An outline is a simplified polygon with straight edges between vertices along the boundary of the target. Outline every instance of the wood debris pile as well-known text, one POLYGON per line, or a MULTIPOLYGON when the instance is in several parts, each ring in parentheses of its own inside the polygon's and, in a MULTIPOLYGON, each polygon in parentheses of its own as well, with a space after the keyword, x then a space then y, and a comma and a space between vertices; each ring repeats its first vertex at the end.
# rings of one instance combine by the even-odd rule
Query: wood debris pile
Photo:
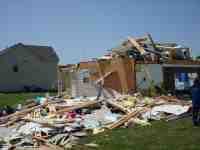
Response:
POLYGON ((156 61, 159 62, 166 62, 172 60, 191 60, 191 48, 186 47, 178 44, 176 43, 171 43, 155 42, 150 34, 149 33, 144 36, 139 38, 135 38, 130 36, 119 46, 115 48, 112 48, 111 51, 112 55, 116 55, 125 56, 129 55, 130 56, 136 60, 156 61))
POLYGON ((114 129, 123 126, 127 126, 131 124, 150 125, 150 120, 158 120, 162 119, 167 120, 176 118, 179 116, 188 112, 191 106, 191 101, 186 102, 179 100, 175 97, 163 96, 151 98, 149 97, 144 97, 140 94, 130 95, 123 95, 119 94, 116 96, 108 98, 100 97, 97 101, 97 97, 93 97, 65 98, 51 97, 51 101, 47 96, 45 101, 40 101, 40 103, 30 108, 26 108, 7 116, 1 117, 0 120, 1 127, 0 132, 8 130, 7 134, 0 136, 2 141, 1 148, 8 149, 19 149, 38 148, 59 149, 70 148, 74 145, 78 145, 78 139, 91 133, 96 134, 107 130, 114 129))

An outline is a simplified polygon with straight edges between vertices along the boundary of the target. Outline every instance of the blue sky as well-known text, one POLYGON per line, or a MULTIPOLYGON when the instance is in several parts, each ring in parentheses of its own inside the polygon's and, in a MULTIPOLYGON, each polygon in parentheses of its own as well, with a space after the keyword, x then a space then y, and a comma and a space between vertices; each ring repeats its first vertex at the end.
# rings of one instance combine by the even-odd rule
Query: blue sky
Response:
POLYGON ((60 63, 73 63, 103 55, 107 49, 109 49, 117 45, 129 35, 136 36, 141 36, 148 32, 152 34, 155 41, 176 42, 191 47, 194 55, 200 55, 199 47, 200 41, 200 0, 145 0, 83 0, 5 0, 0 2, 0 47, 1 49, 19 42, 26 44, 46 45, 53 46, 60 58, 60 63))

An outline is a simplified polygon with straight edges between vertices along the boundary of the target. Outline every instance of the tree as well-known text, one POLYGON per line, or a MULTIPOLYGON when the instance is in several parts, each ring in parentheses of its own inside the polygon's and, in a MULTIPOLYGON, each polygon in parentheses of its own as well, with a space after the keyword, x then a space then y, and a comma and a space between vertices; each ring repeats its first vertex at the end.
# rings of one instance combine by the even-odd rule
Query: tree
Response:
POLYGON ((200 60, 200 56, 196 56, 196 59, 199 60, 200 60))

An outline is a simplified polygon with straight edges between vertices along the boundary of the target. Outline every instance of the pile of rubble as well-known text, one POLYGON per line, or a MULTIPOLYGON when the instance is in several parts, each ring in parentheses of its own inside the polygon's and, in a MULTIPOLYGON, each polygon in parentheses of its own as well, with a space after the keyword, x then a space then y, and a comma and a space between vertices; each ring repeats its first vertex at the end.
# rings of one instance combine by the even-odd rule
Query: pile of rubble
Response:
POLYGON ((114 129, 123 126, 127 127, 131 124, 138 124, 143 126, 147 125, 151 125, 151 120, 162 120, 160 119, 168 120, 177 118, 180 116, 189 112, 191 105, 191 101, 183 101, 171 96, 163 96, 151 98, 149 97, 144 97, 139 93, 132 95, 122 95, 115 92, 114 96, 108 98, 100 97, 81 97, 73 98, 69 96, 57 97, 38 97, 30 104, 23 109, 16 112, 10 115, 6 116, 0 118, 1 128, 0 126, 1 149, 23 149, 36 148, 45 149, 60 149, 70 148, 78 143, 78 139, 89 134, 97 134, 106 130, 114 129))
MULTIPOLYGON (((140 64, 157 64, 168 63, 177 64, 174 62, 181 59, 180 65, 183 62, 192 63, 191 56, 191 49, 174 43, 163 43, 153 41, 152 36, 148 34, 143 37, 139 38, 128 37, 119 47, 112 48, 110 52, 102 57, 88 62, 81 62, 75 65, 58 66, 58 96, 54 97, 47 96, 45 97, 37 97, 32 101, 20 108, 14 113, 0 118, 0 149, 33 149, 37 148, 42 149, 60 149, 71 148, 75 145, 79 145, 78 140, 82 137, 91 134, 97 134, 106 130, 111 130, 122 126, 127 127, 130 125, 137 125, 146 126, 151 125, 151 120, 165 120, 167 121, 190 115, 191 101, 184 101, 172 96, 145 97, 138 92, 136 75, 138 75, 137 70, 140 70, 140 64), (119 93, 136 93, 133 95, 119 93), (66 93, 73 96, 66 96, 66 93), (68 82, 65 81, 68 77, 68 82), (99 95, 93 97, 93 95, 99 95)), ((144 67, 144 72, 148 77, 150 88, 153 81, 148 70, 144 67)), ((143 79, 146 83, 146 78, 143 79)))
POLYGON ((151 61, 164 62, 172 60, 191 60, 191 48, 180 45, 176 43, 171 43, 155 42, 150 34, 149 33, 144 36, 139 38, 134 38, 130 36, 126 39, 128 40, 123 41, 121 45, 115 48, 112 48, 111 51, 112 55, 116 56, 114 55, 130 56, 136 60, 142 60, 151 61))

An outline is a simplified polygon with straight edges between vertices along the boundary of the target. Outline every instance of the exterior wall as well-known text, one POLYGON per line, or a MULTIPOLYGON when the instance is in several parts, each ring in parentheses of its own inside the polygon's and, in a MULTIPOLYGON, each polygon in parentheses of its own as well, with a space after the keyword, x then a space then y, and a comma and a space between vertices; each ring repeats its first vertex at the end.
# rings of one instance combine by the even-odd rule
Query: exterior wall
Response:
POLYGON ((137 89, 147 89, 150 87, 152 80, 154 83, 154 85, 160 85, 163 81, 162 65, 158 64, 136 64, 136 85, 137 89), (146 72, 145 70, 144 68, 146 68, 146 72))
POLYGON ((90 79, 93 81, 97 81, 101 79, 104 80, 104 88, 117 90, 115 91, 122 93, 131 93, 135 92, 136 88, 135 87, 135 64, 134 66, 135 63, 132 58, 124 57, 126 58, 118 57, 119 58, 115 58, 108 60, 100 60, 87 62, 83 62, 79 63, 79 69, 89 69, 91 73, 90 79))
POLYGON ((110 64, 102 66, 101 64, 100 67, 103 70, 102 73, 104 76, 106 73, 113 72, 104 78, 104 87, 113 89, 121 93, 125 93, 124 94, 133 92, 134 90, 135 92, 135 86, 134 86, 135 81, 134 74, 134 63, 131 58, 130 58, 124 57, 126 58, 115 58, 110 61, 110 64), (108 71, 105 71, 106 70, 108 71))
POLYGON ((128 93, 134 93, 136 91, 135 82, 136 84, 135 77, 135 61, 134 63, 133 59, 127 59, 129 58, 125 59, 124 60, 124 66, 126 74, 127 83, 128 89, 128 93))
POLYGON ((57 77, 57 73, 56 66, 57 68, 57 63, 53 62, 54 63, 44 62, 40 62, 35 56, 30 54, 29 52, 22 48, 18 48, 6 52, 6 53, 0 56, 0 91, 3 92, 7 92, 22 91, 25 85, 26 86, 32 86, 39 87, 46 90, 51 89, 56 82, 57 77), (13 70, 13 66, 16 66, 14 65, 18 66, 18 72, 14 72, 13 70))
POLYGON ((104 83, 104 87, 113 89, 121 93, 122 93, 122 87, 121 89, 122 86, 121 85, 119 76, 117 72, 115 72, 111 73, 106 79, 105 77, 104 83))

